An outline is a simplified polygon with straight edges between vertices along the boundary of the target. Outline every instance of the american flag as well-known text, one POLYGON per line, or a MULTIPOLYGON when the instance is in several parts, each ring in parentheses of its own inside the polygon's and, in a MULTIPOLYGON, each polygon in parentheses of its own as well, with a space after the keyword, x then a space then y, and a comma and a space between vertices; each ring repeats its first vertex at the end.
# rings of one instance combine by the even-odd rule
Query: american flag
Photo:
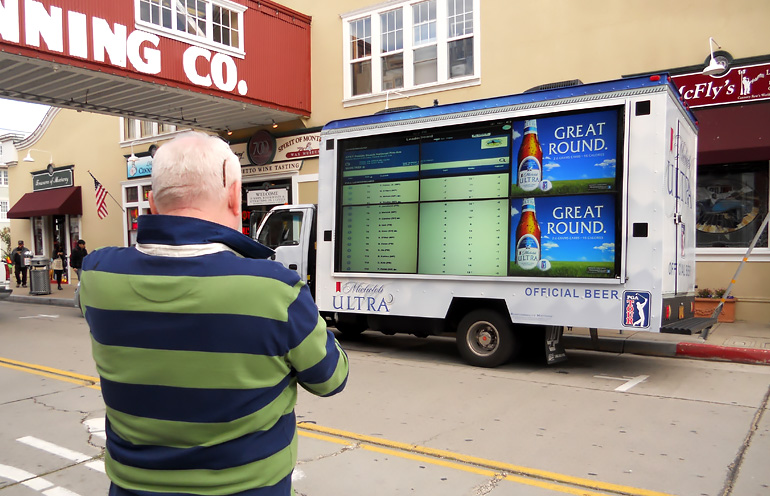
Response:
POLYGON ((97 209, 97 213, 100 219, 104 219, 108 214, 106 203, 106 199, 108 192, 98 180, 94 176, 95 191, 96 205, 97 209))

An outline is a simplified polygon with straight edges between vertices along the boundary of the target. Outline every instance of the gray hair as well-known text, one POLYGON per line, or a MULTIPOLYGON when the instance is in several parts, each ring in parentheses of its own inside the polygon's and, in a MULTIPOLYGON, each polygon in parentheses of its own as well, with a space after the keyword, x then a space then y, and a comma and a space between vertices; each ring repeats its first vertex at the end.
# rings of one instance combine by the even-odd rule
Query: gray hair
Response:
POLYGON ((238 158, 231 150, 228 144, 218 137, 191 131, 180 135, 159 147, 153 159, 152 172, 152 180, 153 196, 156 206, 161 210, 176 208, 192 207, 200 204, 201 200, 226 201, 227 189, 233 182, 241 180, 241 170, 238 158))

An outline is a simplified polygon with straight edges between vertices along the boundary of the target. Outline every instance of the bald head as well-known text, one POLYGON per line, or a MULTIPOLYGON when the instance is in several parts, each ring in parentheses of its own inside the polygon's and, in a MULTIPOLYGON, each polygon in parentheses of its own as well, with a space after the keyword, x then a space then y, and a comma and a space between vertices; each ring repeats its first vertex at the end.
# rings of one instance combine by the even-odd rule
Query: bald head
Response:
POLYGON ((210 202, 217 203, 225 202, 228 186, 241 180, 241 174, 239 162, 226 143, 217 137, 198 132, 189 132, 179 136, 161 146, 153 157, 152 182, 152 190, 155 203, 160 213, 173 209, 192 207, 210 202))
POLYGON ((180 215, 201 218, 239 229, 241 220, 241 171, 238 159, 225 142, 217 137, 198 132, 189 132, 181 135, 159 147, 153 159, 152 174, 152 191, 150 197, 151 211, 156 214, 180 215))

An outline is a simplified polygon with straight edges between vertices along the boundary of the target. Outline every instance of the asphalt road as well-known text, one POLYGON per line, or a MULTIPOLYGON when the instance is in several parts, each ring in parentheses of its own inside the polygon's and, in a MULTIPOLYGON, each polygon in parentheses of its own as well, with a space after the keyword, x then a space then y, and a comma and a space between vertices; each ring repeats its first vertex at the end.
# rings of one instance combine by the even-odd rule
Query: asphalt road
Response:
MULTIPOLYGON (((450 338, 424 339, 366 333, 356 341, 342 341, 351 358, 351 376, 346 391, 332 398, 317 398, 301 391, 297 408, 300 425, 299 461, 294 478, 298 495, 313 496, 418 494, 422 495, 641 495, 709 495, 764 496, 770 494, 770 416, 767 412, 770 389, 770 367, 739 364, 580 351, 570 351, 568 361, 549 368, 537 363, 509 364, 493 370, 468 367, 461 361, 450 338)), ((102 464, 104 410, 91 357, 87 326, 75 309, 5 302, 0 304, 0 496, 94 496, 106 494, 108 483, 102 464)))

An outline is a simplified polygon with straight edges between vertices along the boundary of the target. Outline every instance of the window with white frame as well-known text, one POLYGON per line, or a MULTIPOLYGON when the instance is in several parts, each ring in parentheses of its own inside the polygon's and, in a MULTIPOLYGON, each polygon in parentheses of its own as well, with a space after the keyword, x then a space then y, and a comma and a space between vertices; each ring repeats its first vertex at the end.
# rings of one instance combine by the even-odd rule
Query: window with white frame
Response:
POLYGON ((160 135, 175 132, 183 129, 171 124, 161 123, 125 117, 122 120, 122 134, 124 142, 136 140, 160 135))
POLYGON ((7 219, 8 207, 9 203, 6 201, 0 201, 0 219, 5 220, 7 219))
POLYGON ((342 16, 345 45, 343 54, 347 75, 345 82, 345 99, 352 99, 351 103, 394 90, 406 91, 415 90, 430 91, 436 86, 455 85, 477 81, 479 77, 478 13, 480 0, 412 0, 394 4, 388 3, 368 11, 362 9, 342 16))
POLYGON ((137 24, 159 35, 184 40, 197 45, 206 45, 239 56, 243 56, 243 17, 246 7, 237 3, 226 0, 135 0, 135 18, 137 24))
POLYGON ((8 184, 8 171, 6 170, 0 170, 0 186, 7 186, 8 184))

